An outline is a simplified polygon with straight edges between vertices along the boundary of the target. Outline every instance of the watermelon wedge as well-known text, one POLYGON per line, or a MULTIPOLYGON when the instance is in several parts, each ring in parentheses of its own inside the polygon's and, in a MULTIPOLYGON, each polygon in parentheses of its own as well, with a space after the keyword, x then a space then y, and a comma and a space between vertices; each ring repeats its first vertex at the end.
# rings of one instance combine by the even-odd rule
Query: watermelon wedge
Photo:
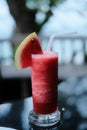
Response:
POLYGON ((15 63, 17 70, 29 67, 30 65, 31 67, 32 61, 31 54, 42 54, 43 53, 40 45, 40 42, 36 33, 34 32, 30 34, 19 44, 19 45, 15 53, 15 63))

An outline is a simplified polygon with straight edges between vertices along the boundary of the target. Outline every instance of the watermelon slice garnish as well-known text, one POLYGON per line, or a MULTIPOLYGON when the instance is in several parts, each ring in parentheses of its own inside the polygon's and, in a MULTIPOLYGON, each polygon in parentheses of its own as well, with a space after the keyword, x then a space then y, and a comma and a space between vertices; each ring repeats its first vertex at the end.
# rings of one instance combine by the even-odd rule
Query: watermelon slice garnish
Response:
POLYGON ((34 32, 30 34, 29 34, 19 45, 15 53, 15 61, 16 67, 18 70, 21 69, 26 68, 32 65, 32 61, 31 54, 42 54, 43 53, 40 45, 40 42, 36 33, 34 32))

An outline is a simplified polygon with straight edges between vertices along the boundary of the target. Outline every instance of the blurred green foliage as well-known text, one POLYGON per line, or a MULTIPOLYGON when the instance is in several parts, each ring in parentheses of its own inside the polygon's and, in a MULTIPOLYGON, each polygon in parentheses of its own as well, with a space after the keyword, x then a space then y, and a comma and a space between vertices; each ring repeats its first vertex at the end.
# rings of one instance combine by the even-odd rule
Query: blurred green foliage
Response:
POLYGON ((36 24, 38 28, 39 31, 40 29, 49 19, 52 14, 52 9, 56 7, 58 7, 58 5, 59 5, 66 0, 43 0, 45 1, 41 0, 26 0, 26 7, 30 10, 31 9, 32 10, 36 10, 35 18, 36 24))
POLYGON ((18 1, 14 0, 6 0, 8 4, 10 12, 14 19, 16 23, 18 31, 22 33, 30 32, 34 31, 39 32, 41 28, 49 19, 53 14, 52 13, 52 12, 54 8, 58 8, 58 5, 65 1, 66 0, 16 0, 18 1))

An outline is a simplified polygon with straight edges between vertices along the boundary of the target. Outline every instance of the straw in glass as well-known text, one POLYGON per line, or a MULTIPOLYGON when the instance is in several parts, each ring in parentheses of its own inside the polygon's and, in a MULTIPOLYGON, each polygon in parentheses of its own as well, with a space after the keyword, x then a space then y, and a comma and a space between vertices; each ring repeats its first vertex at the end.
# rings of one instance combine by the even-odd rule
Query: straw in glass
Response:
POLYGON ((52 44, 55 38, 57 38, 61 36, 66 36, 70 35, 77 34, 77 32, 67 32, 69 33, 60 34, 56 33, 51 35, 48 43, 47 50, 48 51, 50 51, 52 46, 52 44))

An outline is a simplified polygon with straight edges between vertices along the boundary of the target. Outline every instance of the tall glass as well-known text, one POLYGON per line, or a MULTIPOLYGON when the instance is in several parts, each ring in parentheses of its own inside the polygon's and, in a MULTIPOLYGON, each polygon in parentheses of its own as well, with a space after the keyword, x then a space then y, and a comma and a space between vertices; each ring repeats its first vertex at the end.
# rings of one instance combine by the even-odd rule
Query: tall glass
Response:
POLYGON ((42 54, 33 54, 32 57, 32 73, 31 77, 32 81, 32 89, 33 105, 33 109, 29 114, 29 119, 30 123, 34 124, 34 125, 43 127, 48 126, 48 127, 54 125, 60 121, 60 112, 58 110, 58 93, 57 89, 58 83, 58 55, 53 53, 54 52, 45 52, 42 54))

